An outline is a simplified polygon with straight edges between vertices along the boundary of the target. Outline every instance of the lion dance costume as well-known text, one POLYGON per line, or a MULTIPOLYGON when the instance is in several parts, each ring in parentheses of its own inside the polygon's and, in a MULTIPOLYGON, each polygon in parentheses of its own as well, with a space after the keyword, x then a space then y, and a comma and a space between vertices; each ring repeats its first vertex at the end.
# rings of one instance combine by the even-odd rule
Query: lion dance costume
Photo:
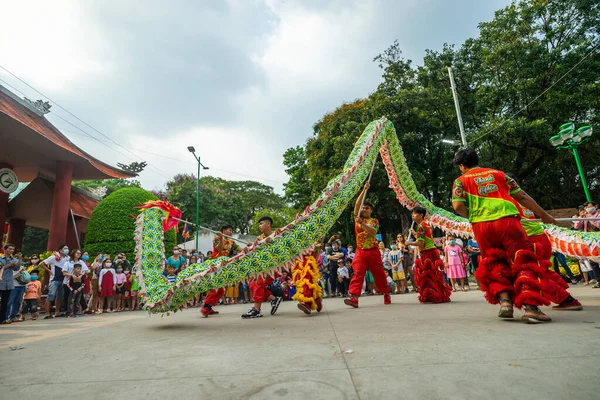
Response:
POLYGON ((423 221, 417 228, 418 239, 424 241, 424 248, 420 253, 420 258, 415 260, 414 275, 414 282, 418 289, 419 293, 419 301, 422 303, 442 303, 450 301, 451 290, 449 286, 445 284, 442 270, 444 266, 433 240, 432 232, 427 222, 423 221))
POLYGON ((296 294, 291 298, 298 302, 298 308, 306 314, 310 315, 314 311, 320 312, 322 309, 322 288, 319 284, 320 274, 314 253, 297 261, 293 268, 292 278, 296 287, 296 294))
POLYGON ((494 169, 477 167, 471 169, 454 181, 452 202, 466 202, 473 231, 481 252, 481 260, 475 275, 488 303, 499 304, 499 293, 507 292, 516 308, 521 308, 525 305, 536 306, 549 305, 550 301, 543 294, 544 278, 548 270, 539 260, 520 222, 518 204, 511 196, 521 190, 517 183, 503 172, 494 169))

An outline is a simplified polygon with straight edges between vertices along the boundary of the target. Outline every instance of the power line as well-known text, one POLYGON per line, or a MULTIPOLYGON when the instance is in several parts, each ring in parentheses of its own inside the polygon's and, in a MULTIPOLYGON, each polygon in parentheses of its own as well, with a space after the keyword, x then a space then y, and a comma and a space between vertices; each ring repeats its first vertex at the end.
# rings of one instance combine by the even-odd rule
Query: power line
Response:
POLYGON ((103 136, 116 145, 122 148, 143 161, 145 161, 127 149, 111 138, 81 119, 71 112, 49 97, 38 90, 28 83, 6 68, 0 64, 0 67, 11 75, 18 80, 39 94, 47 99, 55 105, 79 121, 99 134, 103 136))
POLYGON ((506 119, 499 125, 489 131, 482 134, 474 139, 470 140, 471 143, 475 142, 492 133, 497 130, 501 127, 507 122, 512 119, 526 109, 532 104, 536 101, 558 83, 564 78, 573 70, 577 67, 595 51, 600 45, 600 43, 598 43, 577 63, 551 85, 541 93, 533 99, 533 100, 506 119))
MULTIPOLYGON (((82 134, 102 144, 112 151, 114 151, 131 160, 136 160, 116 149, 111 147, 107 142, 103 141, 92 135, 87 132, 80 127, 76 125, 54 112, 52 115, 55 116, 65 122, 82 132, 82 134)), ((0 78, 0 81, 12 89, 20 94, 24 97, 26 97, 26 94, 19 90, 19 89, 0 78)), ((155 169, 155 172, 159 174, 168 179, 169 177, 163 173, 159 170, 150 165, 147 166, 155 169)), ((70 131, 66 131, 75 134, 81 134, 70 131)), ((140 157, 134 154, 135 158, 140 158, 140 157)))
MULTIPOLYGON (((184 161, 178 159, 147 151, 133 148, 129 149, 123 146, 111 138, 89 124, 74 114, 46 95, 35 88, 2 65, 0 65, 1 68, 18 80, 42 96, 77 120, 104 137, 112 143, 126 151, 142 161, 147 162, 144 158, 134 153, 133 151, 144 152, 156 156, 189 164, 193 163, 184 161)), ((214 170, 264 181, 273 182, 279 184, 285 184, 275 180, 256 177, 249 175, 221 169, 217 168, 211 168, 214 170)), ((107 143, 102 141, 94 136, 85 131, 81 128, 55 113, 52 114, 55 115, 59 118, 82 132, 87 136, 105 145, 110 148, 107 143)), ((168 179, 169 177, 156 168, 149 164, 148 167, 153 169, 157 173, 168 179)), ((24 96, 25 94, 0 78, 0 80, 24 96)), ((119 154, 124 155, 124 154, 115 149, 110 149, 119 152, 119 154)))
MULTIPOLYGON (((118 153, 130 160, 134 160, 138 158, 145 162, 147 162, 139 156, 128 151, 132 154, 136 157, 132 158, 117 149, 113 148, 105 141, 98 139, 97 137, 90 134, 77 125, 74 124, 70 121, 64 118, 59 114, 53 111, 52 115, 60 119, 80 131, 86 136, 92 139, 105 146, 109 149, 118 153)), ((24 97, 27 97, 27 95, 3 79, 0 78, 0 82, 4 83, 4 84, 20 94, 24 97)), ((161 175, 169 180, 169 176, 164 174, 157 168, 149 164, 148 163, 148 167, 153 169, 157 174, 161 175)), ((63 131, 72 133, 78 135, 82 134, 69 131, 63 129, 63 131)), ((117 143, 118 146, 127 150, 122 146, 117 143)), ((111 138, 111 142, 113 142, 111 138)))
MULTIPOLYGON (((196 162, 191 161, 187 161, 180 159, 149 151, 136 148, 130 148, 132 151, 146 153, 150 155, 178 162, 183 164, 190 165, 197 165, 196 162)), ((231 174, 245 177, 255 179, 255 180, 273 182, 279 184, 283 184, 285 183, 276 180, 254 176, 237 172, 216 168, 211 166, 210 169, 213 170, 231 174)), ((72 134, 81 135, 80 133, 64 130, 64 131, 72 134)), ((105 143, 101 141, 103 144, 105 143)))

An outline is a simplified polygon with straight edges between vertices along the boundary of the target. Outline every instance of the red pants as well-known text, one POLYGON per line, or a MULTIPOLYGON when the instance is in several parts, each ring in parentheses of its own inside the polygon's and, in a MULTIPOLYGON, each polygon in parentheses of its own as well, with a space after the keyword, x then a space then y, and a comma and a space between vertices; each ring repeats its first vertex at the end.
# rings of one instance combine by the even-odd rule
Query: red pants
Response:
POLYGON ((349 293, 354 296, 359 297, 361 296, 364 281, 367 270, 371 271, 371 273, 374 279, 377 291, 385 294, 389 293, 389 288, 387 284, 386 276, 382 262, 379 249, 375 248, 370 250, 357 249, 352 265, 354 272, 354 274, 349 287, 349 293))
POLYGON ((254 303, 261 303, 267 301, 268 297, 272 295, 271 291, 267 287, 272 283, 274 279, 270 277, 264 279, 261 277, 255 280, 253 278, 250 282, 249 287, 252 294, 254 303))
POLYGON ((542 279, 548 270, 540 264, 538 257, 534 254, 532 245, 517 217, 506 217, 493 221, 473 223, 472 226, 474 235, 479 245, 481 256, 481 261, 475 275, 485 296, 486 300, 492 304, 498 304, 498 294, 508 292, 516 307, 520 308, 524 305, 549 305, 550 303, 542 294, 542 279))
POLYGON ((443 274, 439 269, 444 267, 437 249, 421 250, 420 258, 415 261, 414 281, 419 291, 419 301, 422 303, 441 303, 450 301, 451 288, 445 284, 443 274))
POLYGON ((213 290, 208 293, 204 300, 204 303, 212 307, 216 306, 216 304, 218 304, 219 299, 221 299, 225 291, 224 287, 219 289, 213 290))
POLYGON ((529 238, 534 247, 534 252, 538 255, 541 265, 547 269, 547 273, 542 280, 543 285, 542 290, 544 297, 554 303, 559 304, 566 300, 571 294, 566 290, 569 286, 551 267, 552 246, 546 234, 541 235, 531 236, 529 238))

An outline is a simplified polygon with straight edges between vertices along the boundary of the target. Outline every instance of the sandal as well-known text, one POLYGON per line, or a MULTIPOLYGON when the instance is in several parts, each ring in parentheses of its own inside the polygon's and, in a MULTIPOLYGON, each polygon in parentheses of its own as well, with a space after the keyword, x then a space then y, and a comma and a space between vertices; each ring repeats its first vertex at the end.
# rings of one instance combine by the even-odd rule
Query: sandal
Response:
POLYGON ((48 315, 43 318, 45 319, 51 319, 55 318, 54 315, 48 315))
POLYGON ((521 319, 522 321, 529 324, 535 324, 540 323, 551 322, 551 318, 545 314, 536 306, 523 306, 525 312, 521 319))
POLYGON ((511 300, 507 299, 501 299, 499 303, 500 305, 500 309, 498 315, 499 318, 507 319, 511 319, 513 318, 514 310, 513 305, 511 300))

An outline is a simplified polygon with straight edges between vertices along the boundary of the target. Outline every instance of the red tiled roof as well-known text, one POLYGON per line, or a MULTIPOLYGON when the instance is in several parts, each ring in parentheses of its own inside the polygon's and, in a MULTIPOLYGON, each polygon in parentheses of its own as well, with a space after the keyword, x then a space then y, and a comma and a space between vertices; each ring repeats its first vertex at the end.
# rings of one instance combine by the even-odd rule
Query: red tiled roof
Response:
POLYGON ((70 200, 70 207, 74 215, 76 215, 89 220, 93 211, 100 202, 100 201, 81 192, 73 188, 72 188, 70 200))
POLYGON ((112 178, 130 178, 138 175, 137 174, 121 170, 104 163, 88 154, 76 146, 44 117, 38 115, 8 95, 0 91, 0 111, 10 117, 43 136, 54 144, 80 157, 93 165, 96 169, 112 178))

